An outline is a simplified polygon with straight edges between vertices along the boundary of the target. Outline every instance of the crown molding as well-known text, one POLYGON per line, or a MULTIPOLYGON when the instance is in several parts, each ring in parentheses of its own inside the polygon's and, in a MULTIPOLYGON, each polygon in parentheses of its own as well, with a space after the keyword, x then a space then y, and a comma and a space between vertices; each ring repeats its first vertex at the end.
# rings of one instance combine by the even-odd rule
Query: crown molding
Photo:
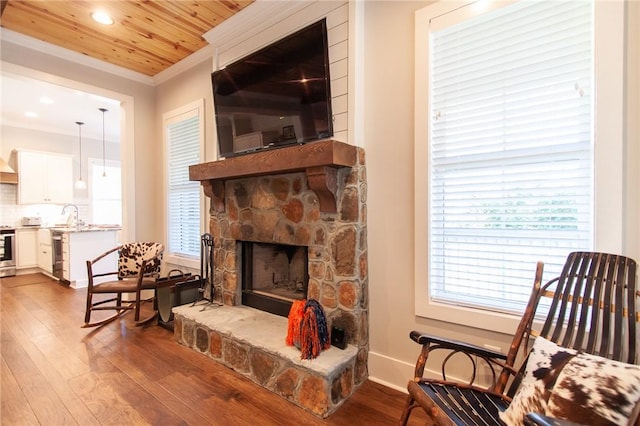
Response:
POLYGON ((167 81, 172 78, 177 76, 203 61, 213 58, 214 51, 211 45, 207 45, 162 71, 158 73, 153 77, 154 85, 158 85, 167 81))
POLYGON ((216 49, 237 42, 238 39, 244 39, 263 30, 272 26, 287 17, 307 7, 313 3, 307 0, 285 1, 261 0, 258 0, 204 34, 203 37, 208 43, 216 49))
POLYGON ((151 86, 155 85, 154 78, 145 75, 125 68, 66 49, 4 28, 2 28, 0 35, 0 39, 4 42, 12 43, 22 47, 30 49, 62 59, 99 70, 124 78, 151 86))

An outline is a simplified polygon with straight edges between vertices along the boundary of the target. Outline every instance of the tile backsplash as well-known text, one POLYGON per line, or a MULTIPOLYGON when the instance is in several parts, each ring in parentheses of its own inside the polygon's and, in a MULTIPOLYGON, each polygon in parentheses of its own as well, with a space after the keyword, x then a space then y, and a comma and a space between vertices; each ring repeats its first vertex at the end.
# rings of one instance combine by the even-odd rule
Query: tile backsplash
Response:
MULTIPOLYGON (((53 204, 44 204, 22 205, 17 204, 17 185, 11 184, 0 183, 0 226, 20 226, 22 217, 26 217, 37 216, 42 217, 43 225, 53 225, 61 214, 63 205, 53 204)), ((85 199, 85 202, 75 202, 79 209, 79 219, 89 222, 90 211, 88 203, 85 199)), ((71 213, 72 209, 67 209, 67 213, 71 213)))

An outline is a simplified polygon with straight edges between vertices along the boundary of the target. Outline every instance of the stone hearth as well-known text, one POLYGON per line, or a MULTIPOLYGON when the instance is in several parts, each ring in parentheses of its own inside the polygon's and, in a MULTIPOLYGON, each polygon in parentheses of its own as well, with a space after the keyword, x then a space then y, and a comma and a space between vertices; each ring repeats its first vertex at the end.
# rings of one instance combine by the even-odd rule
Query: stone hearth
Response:
MULTIPOLYGON (((190 167, 190 179, 201 181, 206 194, 212 201, 209 231, 214 237, 214 299, 224 305, 221 309, 241 305, 241 270, 240 241, 247 241, 308 246, 308 297, 319 301, 325 312, 329 325, 344 329, 349 353, 354 352, 348 361, 341 361, 325 371, 309 368, 313 364, 333 363, 333 356, 323 354, 315 360, 296 363, 286 354, 296 350, 285 346, 286 318, 274 318, 271 322, 278 325, 270 332, 282 350, 265 349, 231 329, 219 330, 213 322, 176 308, 176 334, 178 341, 199 351, 250 377, 256 382, 324 418, 338 407, 367 377, 368 337, 368 278, 366 224, 366 175, 364 150, 344 143, 328 140, 241 156, 190 167), (269 365, 277 365, 272 374, 265 374, 261 366, 254 370, 254 358, 269 365), (311 388, 323 395, 322 402, 307 400, 311 388), (290 380, 292 392, 279 392, 277 385, 290 380), (221 352, 211 348, 216 342, 226 342, 221 352)), ((233 322, 233 329, 247 322, 233 322)), ((327 354, 342 350, 331 347, 327 354)))
POLYGON ((311 360, 300 360, 300 350, 284 344, 287 328, 287 319, 252 308, 243 306, 218 306, 199 303, 195 306, 186 305, 174 308, 176 337, 178 342, 194 349, 247 377, 256 383, 320 417, 326 417, 351 395, 355 387, 354 374, 358 348, 352 345, 343 350, 333 347, 322 352, 318 358, 311 360))

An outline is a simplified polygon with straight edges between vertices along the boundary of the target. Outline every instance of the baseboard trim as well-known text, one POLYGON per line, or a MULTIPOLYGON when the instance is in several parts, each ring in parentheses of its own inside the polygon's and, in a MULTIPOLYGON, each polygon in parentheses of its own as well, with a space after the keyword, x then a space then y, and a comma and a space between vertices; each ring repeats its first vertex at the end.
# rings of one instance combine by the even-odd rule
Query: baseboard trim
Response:
POLYGON ((414 374, 415 364, 396 359, 390 357, 370 350, 368 356, 368 368, 370 380, 396 390, 406 393, 406 386, 408 381, 412 379, 414 374))
MULTIPOLYGON (((393 358, 370 350, 368 360, 368 364, 369 380, 370 380, 396 390, 407 393, 406 387, 408 382, 414 378, 415 364, 393 358)), ((437 379, 441 379, 441 372, 436 370, 426 368, 424 372, 424 377, 437 379)), ((449 375, 448 380, 464 382, 461 378, 453 375, 449 375)))

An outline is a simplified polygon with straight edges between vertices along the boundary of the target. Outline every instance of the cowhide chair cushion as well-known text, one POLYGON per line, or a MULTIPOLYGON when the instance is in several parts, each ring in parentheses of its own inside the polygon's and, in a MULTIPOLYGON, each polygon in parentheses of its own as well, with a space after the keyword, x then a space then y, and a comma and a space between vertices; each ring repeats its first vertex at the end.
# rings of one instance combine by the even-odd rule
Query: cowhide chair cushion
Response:
POLYGON ((567 362, 557 379, 549 399, 546 414, 553 417, 569 420, 573 422, 597 426, 602 425, 627 425, 634 421, 640 409, 640 366, 628 364, 584 353, 580 353, 567 362))
POLYGON ((528 359, 524 376, 520 386, 525 386, 538 380, 549 380, 550 377, 556 377, 568 360, 573 356, 577 354, 576 350, 561 347, 550 341, 539 336, 535 341, 528 359))
POLYGON ((544 413, 547 408, 547 402, 556 377, 569 359, 577 354, 575 350, 563 348, 539 336, 535 341, 527 362, 523 379, 518 390, 512 402, 506 411, 499 414, 500 418, 508 425, 519 426, 523 425, 525 415, 531 412, 544 413))
POLYGON ((163 244, 152 242, 136 242, 123 245, 119 251, 118 266, 118 274, 119 278, 127 278, 136 276, 139 273, 143 260, 149 260, 158 255, 151 263, 147 264, 145 275, 159 275, 161 266, 162 255, 164 248, 163 244))
POLYGON ((560 347, 545 339, 537 337, 527 363, 525 377, 512 402, 506 411, 500 414, 500 419, 508 425, 522 425, 526 413, 535 412, 577 423, 592 425, 629 425, 636 419, 640 410, 640 366, 622 363, 560 347))

